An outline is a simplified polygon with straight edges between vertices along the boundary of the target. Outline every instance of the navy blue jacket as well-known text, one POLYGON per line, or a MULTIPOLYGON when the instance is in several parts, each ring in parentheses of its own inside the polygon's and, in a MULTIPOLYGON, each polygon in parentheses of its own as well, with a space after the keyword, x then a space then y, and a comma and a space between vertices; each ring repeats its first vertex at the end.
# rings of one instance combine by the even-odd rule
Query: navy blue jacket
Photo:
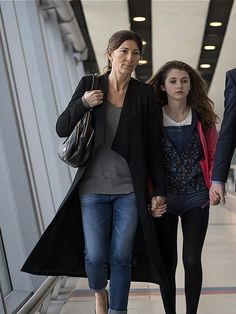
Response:
POLYGON ((236 67, 226 73, 226 77, 225 94, 224 92, 225 99, 224 103, 225 109, 217 146, 213 169, 213 173, 212 180, 226 182, 228 175, 233 154, 236 147, 236 67))

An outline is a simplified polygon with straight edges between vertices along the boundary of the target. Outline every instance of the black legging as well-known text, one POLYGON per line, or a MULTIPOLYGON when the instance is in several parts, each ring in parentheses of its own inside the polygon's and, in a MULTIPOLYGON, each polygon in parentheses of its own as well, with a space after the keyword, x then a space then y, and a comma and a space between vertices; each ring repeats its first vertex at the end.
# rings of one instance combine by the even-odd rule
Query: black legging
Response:
MULTIPOLYGON (((181 216, 181 222, 183 234, 183 261, 185 273, 185 286, 186 308, 186 314, 196 314, 202 285, 202 277, 201 254, 204 241, 207 229, 209 216, 209 208, 208 206, 203 209, 200 207, 196 207, 191 209, 181 216)), ((168 291, 160 287, 163 302, 166 314, 176 314, 176 288, 175 277, 177 262, 177 238, 178 216, 167 212, 160 218, 156 218, 154 219, 159 241, 165 264, 170 285, 170 289, 168 291)))

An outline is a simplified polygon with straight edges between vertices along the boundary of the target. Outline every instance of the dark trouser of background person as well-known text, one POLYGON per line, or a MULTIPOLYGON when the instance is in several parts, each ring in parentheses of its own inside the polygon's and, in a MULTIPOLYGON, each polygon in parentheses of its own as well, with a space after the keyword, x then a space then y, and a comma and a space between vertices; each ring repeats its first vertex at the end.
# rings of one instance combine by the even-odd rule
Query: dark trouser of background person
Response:
MULTIPOLYGON (((191 209, 181 215, 181 222, 183 234, 183 260, 185 276, 186 314, 196 314, 202 285, 202 272, 201 257, 202 249, 207 229, 209 216, 209 205, 203 208, 199 206, 191 209)), ((177 262, 177 229, 179 217, 171 213, 167 212, 160 218, 153 220, 155 221, 156 231, 158 235, 163 256, 165 263, 170 284, 170 290, 161 289, 161 294, 166 314, 176 314, 176 288, 175 277, 177 262)))
POLYGON ((83 226, 85 238, 85 265, 90 287, 95 293, 104 290, 107 284, 108 273, 110 267, 110 285, 109 289, 110 301, 110 307, 111 313, 127 313, 127 307, 131 276, 131 271, 132 253, 138 221, 138 215, 135 196, 134 193, 121 195, 95 194, 85 194, 80 197, 83 226))

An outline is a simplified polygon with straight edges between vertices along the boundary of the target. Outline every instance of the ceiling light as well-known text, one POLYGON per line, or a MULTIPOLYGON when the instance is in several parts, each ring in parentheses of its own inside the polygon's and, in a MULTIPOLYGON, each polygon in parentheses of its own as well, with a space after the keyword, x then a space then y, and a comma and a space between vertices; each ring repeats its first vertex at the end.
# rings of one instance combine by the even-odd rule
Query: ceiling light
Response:
POLYGON ((148 63, 148 61, 144 59, 140 59, 142 60, 139 60, 139 65, 143 65, 148 63))
POLYGON ((204 49, 207 50, 215 50, 216 48, 216 46, 212 45, 208 45, 204 46, 204 49))
POLYGON ((141 16, 136 16, 138 17, 134 17, 133 20, 137 22, 142 22, 146 20, 146 18, 141 16))
POLYGON ((146 45, 148 43, 144 40, 142 40, 142 45, 146 45))
POLYGON ((200 68, 206 69, 211 67, 211 65, 209 64, 200 64, 200 68))
POLYGON ((210 24, 209 25, 213 27, 217 27, 222 26, 222 22, 210 22, 210 24))

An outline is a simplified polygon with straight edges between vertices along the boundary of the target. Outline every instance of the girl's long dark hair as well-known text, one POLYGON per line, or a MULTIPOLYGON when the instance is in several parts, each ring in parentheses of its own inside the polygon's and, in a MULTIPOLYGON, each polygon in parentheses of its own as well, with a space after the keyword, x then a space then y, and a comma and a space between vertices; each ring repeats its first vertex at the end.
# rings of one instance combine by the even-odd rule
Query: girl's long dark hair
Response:
POLYGON ((202 123, 204 130, 214 126, 217 122, 218 118, 213 109, 214 107, 214 103, 207 95, 206 85, 205 82, 198 71, 194 70, 191 66, 183 62, 174 60, 175 61, 170 61, 163 65, 151 78, 148 82, 153 86, 157 96, 157 98, 161 106, 166 105, 168 101, 167 98, 167 93, 161 89, 161 86, 164 86, 167 75, 170 70, 174 69, 183 70, 187 72, 190 78, 191 88, 187 97, 187 105, 196 110, 202 123))

